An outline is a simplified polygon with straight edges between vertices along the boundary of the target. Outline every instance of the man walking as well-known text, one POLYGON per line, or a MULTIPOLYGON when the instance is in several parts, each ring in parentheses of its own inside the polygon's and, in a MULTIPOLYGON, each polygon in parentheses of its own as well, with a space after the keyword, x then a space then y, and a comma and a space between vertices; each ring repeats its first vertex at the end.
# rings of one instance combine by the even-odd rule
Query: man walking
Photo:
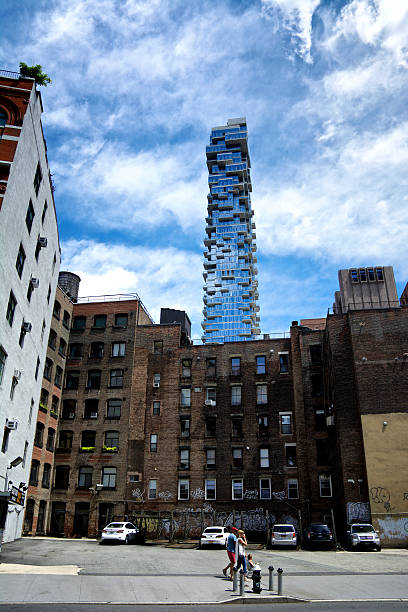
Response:
POLYGON ((237 539, 237 535, 238 529, 234 527, 229 528, 230 532, 228 536, 226 545, 228 558, 230 563, 223 569, 224 576, 228 576, 226 575, 229 568, 230 580, 234 579, 233 578, 233 568, 235 564, 235 551, 237 539))

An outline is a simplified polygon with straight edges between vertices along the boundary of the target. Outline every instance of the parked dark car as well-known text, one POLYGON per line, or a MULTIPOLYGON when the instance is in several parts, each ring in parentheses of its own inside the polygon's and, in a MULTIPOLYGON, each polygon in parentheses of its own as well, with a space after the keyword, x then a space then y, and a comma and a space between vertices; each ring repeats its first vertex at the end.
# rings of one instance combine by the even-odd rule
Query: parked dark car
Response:
POLYGON ((323 548, 332 548, 334 543, 333 534, 331 530, 326 523, 313 523, 304 531, 302 541, 302 548, 317 548, 319 547, 323 548))

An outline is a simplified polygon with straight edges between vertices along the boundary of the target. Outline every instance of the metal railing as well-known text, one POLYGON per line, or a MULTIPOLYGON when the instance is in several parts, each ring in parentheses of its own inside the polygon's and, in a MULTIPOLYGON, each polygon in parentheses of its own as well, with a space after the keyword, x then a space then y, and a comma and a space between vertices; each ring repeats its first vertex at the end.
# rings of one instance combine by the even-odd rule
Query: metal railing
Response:
POLYGON ((0 76, 16 79, 19 79, 21 75, 17 72, 13 72, 5 70, 0 70, 0 76))
POLYGON ((103 302, 107 302, 126 301, 135 300, 139 302, 142 308, 149 317, 154 324, 153 318, 150 314, 137 293, 132 293, 130 294, 108 294, 96 296, 89 296, 79 297, 76 299, 76 303, 84 303, 103 302))

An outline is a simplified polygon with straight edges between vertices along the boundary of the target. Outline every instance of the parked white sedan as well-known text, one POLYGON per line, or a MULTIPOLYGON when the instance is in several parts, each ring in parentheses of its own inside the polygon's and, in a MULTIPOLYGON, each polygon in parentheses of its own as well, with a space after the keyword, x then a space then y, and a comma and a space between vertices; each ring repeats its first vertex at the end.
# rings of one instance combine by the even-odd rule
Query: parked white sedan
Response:
POLYGON ((116 541, 123 542, 126 544, 131 544, 136 540, 139 529, 133 524, 129 522, 112 522, 105 527, 102 532, 100 544, 109 541, 116 541))
POLYGON ((211 527, 207 527, 202 534, 200 540, 200 548, 204 547, 202 546, 215 545, 226 546, 226 541, 228 537, 229 533, 225 527, 221 526, 213 526, 211 527))

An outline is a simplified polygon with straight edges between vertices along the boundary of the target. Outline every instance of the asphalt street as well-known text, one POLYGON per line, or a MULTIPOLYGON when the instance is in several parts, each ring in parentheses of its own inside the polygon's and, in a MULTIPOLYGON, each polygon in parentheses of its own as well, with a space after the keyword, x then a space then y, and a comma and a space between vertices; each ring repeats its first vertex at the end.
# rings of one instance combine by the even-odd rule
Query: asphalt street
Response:
MULTIPOLYGON (((222 568, 228 563, 225 549, 202 550, 180 546, 167 547, 164 543, 144 546, 100 545, 94 540, 71 540, 40 538, 25 538, 2 546, 0 556, 0 602, 9 610, 18 603, 25 604, 24 610, 104 610, 103 604, 122 604, 120 611, 124 612, 124 604, 142 605, 161 604, 170 609, 169 604, 175 604, 177 609, 186 604, 235 603, 234 609, 242 603, 237 592, 232 592, 232 585, 222 574, 222 568), (26 606, 41 603, 41 608, 26 606), (92 606, 83 608, 82 603, 92 606)), ((324 601, 326 609, 397 610, 408 610, 408 551, 404 549, 386 549, 381 552, 359 552, 260 550, 255 548, 252 552, 255 560, 262 568, 262 593, 259 597, 252 593, 252 583, 246 583, 245 594, 246 600, 260 606, 266 601, 278 610, 284 602, 276 594, 277 584, 276 569, 283 568, 283 595, 289 603, 284 603, 286 612, 293 606, 304 609, 318 609, 319 601, 324 601), (274 566, 274 592, 268 590, 268 566, 274 566)))

